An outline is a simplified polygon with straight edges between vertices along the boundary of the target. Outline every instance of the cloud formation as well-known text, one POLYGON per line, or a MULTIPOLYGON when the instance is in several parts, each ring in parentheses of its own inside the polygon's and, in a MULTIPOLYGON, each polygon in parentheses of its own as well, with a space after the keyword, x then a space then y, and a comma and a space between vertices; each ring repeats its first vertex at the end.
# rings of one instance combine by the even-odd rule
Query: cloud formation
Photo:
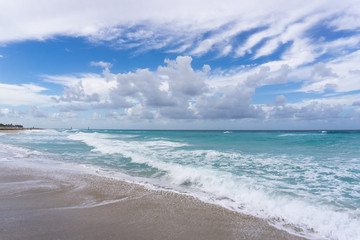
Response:
MULTIPOLYGON (((9 119, 28 116, 34 119, 47 119, 66 123, 72 119, 78 119, 78 113, 93 112, 93 121, 111 119, 118 121, 146 121, 183 120, 214 121, 250 119, 262 121, 276 120, 287 121, 325 121, 347 117, 358 118, 360 95, 352 93, 322 97, 294 102, 288 100, 286 92, 276 96, 273 104, 255 104, 253 100, 258 89, 269 86, 277 86, 291 83, 292 75, 294 70, 287 65, 283 65, 278 69, 273 70, 268 66, 262 66, 236 69, 232 72, 213 70, 207 64, 197 70, 192 67, 192 56, 181 56, 173 60, 165 59, 164 64, 159 66, 155 70, 141 69, 125 73, 112 73, 108 68, 104 68, 102 74, 87 73, 68 75, 42 75, 43 80, 63 87, 62 95, 46 95, 46 88, 37 85, 29 84, 18 85, 2 84, 3 93, 8 95, 9 99, 5 96, 2 101, 12 106, 27 106, 28 110, 23 113, 5 108, 1 109, 0 116, 9 119), (53 111, 52 107, 57 107, 58 113, 53 111), (10 94, 22 97, 11 98, 10 94)), ((326 64, 320 63, 310 68, 306 66, 303 70, 308 82, 318 82, 339 77, 338 72, 326 64)))
MULTIPOLYGON (((138 56, 145 52, 150 55, 155 52, 170 58, 157 68, 150 64, 151 68, 131 66, 131 70, 116 72, 116 57, 109 62, 98 61, 102 56, 94 56, 85 60, 85 66, 102 67, 102 73, 70 73, 57 70, 57 75, 41 75, 36 83, 12 84, 8 82, 0 84, 0 102, 3 116, 16 116, 8 109, 24 106, 29 107, 25 114, 38 119, 74 118, 79 114, 86 114, 90 111, 97 111, 93 119, 161 119, 191 119, 217 121, 224 119, 274 119, 311 120, 339 118, 359 112, 360 70, 360 5, 359 1, 311 0, 278 0, 272 1, 256 0, 248 2, 232 0, 211 1, 184 0, 179 2, 160 0, 148 1, 110 0, 81 2, 65 0, 41 1, 14 0, 0 2, 1 15, 0 28, 0 46, 5 48, 13 43, 31 40, 42 41, 64 37, 80 39, 92 46, 105 46, 126 56, 138 56), (53 113, 50 107, 54 107, 61 113, 53 113), (195 69, 191 64, 194 59, 195 66, 204 65, 195 69), (54 84, 58 85, 56 89, 50 89, 54 84)), ((75 53, 76 47, 62 45, 60 49, 65 50, 69 56, 75 53)), ((6 59, 0 53, 1 62, 7 62, 12 51, 5 51, 6 59)), ((51 73, 45 69, 36 69, 42 73, 51 73)), ((73 70, 79 72, 89 69, 73 70)))
POLYGON ((304 120, 327 120, 341 117, 341 114, 344 108, 339 104, 334 105, 330 104, 321 103, 317 101, 312 101, 304 106, 298 107, 300 106, 295 106, 283 104, 274 107, 270 112, 269 118, 281 119, 304 120))
POLYGON ((87 104, 91 103, 94 108, 125 109, 124 114, 133 117, 153 118, 155 113, 171 118, 193 118, 198 117, 191 108, 191 102, 209 91, 206 81, 207 79, 207 74, 210 69, 209 65, 204 65, 203 69, 197 71, 192 68, 191 64, 192 58, 188 56, 178 57, 174 60, 165 59, 165 66, 159 66, 155 72, 148 69, 139 69, 133 72, 114 74, 107 69, 103 70, 103 76, 85 74, 78 76, 44 76, 46 80, 54 83, 61 84, 65 87, 62 95, 58 97, 53 97, 55 101, 60 104, 69 103, 83 103, 87 104), (152 113, 149 109, 153 109, 152 113))
POLYGON ((23 114, 23 113, 16 111, 13 109, 5 108, 1 108, 0 111, 0 117, 7 118, 20 118, 23 114))
POLYGON ((112 64, 108 62, 105 62, 101 61, 97 62, 91 61, 90 64, 92 66, 96 66, 104 68, 111 68, 112 66, 112 64))
POLYGON ((41 93, 47 90, 47 89, 43 87, 33 84, 23 84, 19 85, 13 84, 6 84, 0 83, 0 103, 3 105, 13 106, 30 105, 28 104, 35 105, 35 104, 48 105, 51 101, 51 96, 45 95, 41 93))
POLYGON ((108 0, 101 1, 89 0, 86 4, 76 1, 31 1, 20 0, 0 2, 0 7, 4 21, 0 25, 0 43, 29 40, 42 40, 62 36, 84 37, 93 42, 106 44, 121 49, 133 49, 140 52, 155 49, 164 49, 168 51, 197 56, 215 51, 221 56, 230 55, 234 57, 240 57, 247 56, 256 59, 274 54, 278 51, 283 51, 281 59, 291 66, 304 64, 334 50, 333 45, 340 44, 347 48, 358 47, 355 38, 338 36, 338 39, 327 39, 325 34, 340 31, 348 31, 358 35, 360 14, 360 4, 356 1, 347 0, 340 2, 333 0, 306 1, 295 0, 290 2, 283 0, 270 1, 256 0, 249 2, 231 0, 206 2, 185 0, 177 3, 161 0, 150 1, 138 0, 136 2, 108 0), (324 36, 317 35, 316 31, 320 27, 324 30, 324 36), (346 40, 354 43, 345 45, 346 40))
MULTIPOLYGON (((107 117, 118 119, 204 119, 210 120, 223 119, 274 119, 311 120, 339 118, 345 108, 357 106, 356 101, 357 95, 346 95, 341 99, 335 96, 330 98, 305 101, 289 104, 285 95, 277 95, 274 106, 268 106, 253 103, 253 99, 256 89, 266 86, 287 84, 293 70, 287 65, 283 65, 277 70, 272 71, 270 67, 260 66, 251 70, 241 69, 233 74, 212 72, 210 66, 205 64, 201 70, 196 70, 191 66, 192 58, 188 56, 182 56, 173 60, 165 59, 164 65, 158 66, 154 72, 148 69, 138 69, 133 72, 115 74, 104 68, 102 75, 94 74, 84 74, 69 76, 45 76, 46 81, 63 85, 64 90, 62 95, 54 98, 61 107, 61 112, 82 111, 89 108, 98 109, 109 109, 107 117)), ((313 67, 309 73, 308 77, 319 77, 320 83, 325 78, 338 76, 322 62, 313 67)))
POLYGON ((32 117, 39 118, 44 118, 48 117, 48 114, 40 109, 40 108, 36 106, 32 106, 29 110, 29 112, 32 117))

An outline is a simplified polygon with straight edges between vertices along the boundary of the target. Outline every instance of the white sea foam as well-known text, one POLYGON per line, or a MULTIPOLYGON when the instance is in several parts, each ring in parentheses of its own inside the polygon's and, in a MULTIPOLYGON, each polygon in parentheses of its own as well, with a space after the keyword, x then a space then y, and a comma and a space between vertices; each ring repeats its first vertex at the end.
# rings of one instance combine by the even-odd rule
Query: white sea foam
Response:
POLYGON ((272 221, 274 225, 283 227, 289 224, 304 229, 306 235, 310 235, 313 228, 316 232, 316 235, 326 238, 335 239, 359 239, 360 235, 360 231, 357 227, 360 223, 358 219, 359 215, 353 219, 350 212, 342 212, 338 209, 319 205, 294 198, 287 196, 276 195, 272 191, 256 185, 250 178, 234 176, 228 173, 211 169, 193 167, 176 164, 167 163, 134 154, 130 157, 132 157, 133 162, 144 163, 165 171, 169 174, 164 178, 172 183, 177 185, 191 183, 191 188, 210 194, 205 197, 204 195, 198 195, 204 200, 210 202, 219 204, 227 208, 241 212, 258 216, 272 221), (228 198, 231 201, 223 201, 228 198))
MULTIPOLYGON (((358 210, 351 211, 330 205, 325 205, 315 201, 277 192, 271 181, 262 185, 254 178, 238 175, 219 169, 213 168, 210 163, 217 161, 222 158, 239 158, 246 161, 247 156, 240 156, 234 153, 231 154, 212 150, 204 150, 188 151, 184 150, 172 151, 176 148, 186 144, 162 140, 142 142, 134 141, 126 141, 112 138, 109 134, 89 133, 77 133, 68 137, 73 140, 79 140, 94 148, 93 150, 106 154, 120 154, 128 158, 133 162, 150 166, 166 172, 161 180, 174 186, 186 186, 186 190, 205 201, 215 203, 227 208, 267 219, 276 226, 291 231, 288 226, 299 227, 304 230, 303 234, 312 238, 339 239, 360 239, 360 214, 358 210), (183 162, 173 162, 168 159, 183 159, 183 162), (197 161, 202 161, 207 163, 200 166, 197 161), (190 157, 192 161, 186 159, 190 157)), ((240 165, 257 164, 265 159, 259 157, 249 157, 248 162, 239 162, 240 165)), ((304 177, 310 180, 318 178, 318 172, 305 171, 297 174, 308 174, 304 177)), ((282 166, 284 162, 279 159, 272 159, 265 164, 282 166)), ((299 188, 307 186, 296 186, 299 188)))
POLYGON ((278 135, 279 137, 283 137, 296 136, 309 136, 318 135, 318 133, 309 132, 307 133, 286 133, 278 135))
POLYGON ((125 156, 127 155, 127 151, 123 149, 129 149, 134 150, 134 146, 137 149, 144 149, 142 150, 151 149, 162 149, 172 147, 179 147, 186 146, 186 144, 182 143, 167 141, 163 140, 155 141, 149 141, 145 142, 141 141, 131 141, 116 139, 113 134, 91 133, 85 133, 79 132, 68 137, 69 139, 81 141, 92 147, 94 147, 93 151, 97 151, 106 154, 112 154, 119 153, 125 156))
POLYGON ((5 144, 0 143, 0 152, 2 155, 1 159, 0 157, 0 161, 3 160, 10 161, 10 159, 14 160, 16 159, 23 158, 27 158, 30 156, 36 155, 38 156, 42 155, 42 153, 38 151, 16 146, 5 144))

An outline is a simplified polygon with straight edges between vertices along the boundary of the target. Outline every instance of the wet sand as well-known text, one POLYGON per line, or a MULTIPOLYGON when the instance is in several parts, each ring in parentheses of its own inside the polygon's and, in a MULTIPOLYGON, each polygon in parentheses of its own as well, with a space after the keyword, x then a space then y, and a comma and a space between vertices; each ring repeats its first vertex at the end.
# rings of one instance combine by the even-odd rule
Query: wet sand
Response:
POLYGON ((42 130, 44 129, 38 128, 4 128, 0 127, 0 133, 17 133, 28 130, 42 130))
POLYGON ((202 239, 206 240, 219 239, 303 239, 272 227, 261 219, 236 213, 220 207, 202 202, 192 197, 166 191, 151 190, 139 185, 100 176, 63 170, 42 170, 24 167, 18 167, 14 164, 8 164, 0 163, 0 239, 14 240, 19 239, 37 240, 60 239, 84 239, 88 240, 109 239, 202 239))

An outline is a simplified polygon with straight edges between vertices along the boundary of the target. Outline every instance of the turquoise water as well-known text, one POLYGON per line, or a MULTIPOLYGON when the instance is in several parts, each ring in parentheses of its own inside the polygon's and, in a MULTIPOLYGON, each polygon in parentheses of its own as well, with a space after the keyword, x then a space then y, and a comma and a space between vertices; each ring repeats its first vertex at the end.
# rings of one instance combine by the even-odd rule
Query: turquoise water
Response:
POLYGON ((137 181, 159 188, 177 191, 195 196, 205 201, 220 205, 229 209, 263 218, 279 228, 315 239, 360 239, 360 132, 315 131, 311 132, 284 132, 202 131, 146 131, 102 130, 47 130, 27 132, 22 134, 0 134, 0 155, 4 161, 11 161, 39 159, 89 166, 105 173, 120 173, 133 181, 137 181))

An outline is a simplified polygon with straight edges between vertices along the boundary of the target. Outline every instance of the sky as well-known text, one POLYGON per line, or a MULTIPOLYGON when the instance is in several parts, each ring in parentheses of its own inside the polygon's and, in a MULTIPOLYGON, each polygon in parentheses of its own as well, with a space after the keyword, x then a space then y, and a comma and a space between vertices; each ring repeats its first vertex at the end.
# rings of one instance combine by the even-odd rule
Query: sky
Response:
POLYGON ((306 0, 254 0, 250 1, 238 0, 184 0, 180 1, 158 0, 86 0, 1 0, 0 5, 0 123, 19 124, 29 127, 60 128, 169 129, 220 129, 251 130, 360 129, 360 1, 306 0))

